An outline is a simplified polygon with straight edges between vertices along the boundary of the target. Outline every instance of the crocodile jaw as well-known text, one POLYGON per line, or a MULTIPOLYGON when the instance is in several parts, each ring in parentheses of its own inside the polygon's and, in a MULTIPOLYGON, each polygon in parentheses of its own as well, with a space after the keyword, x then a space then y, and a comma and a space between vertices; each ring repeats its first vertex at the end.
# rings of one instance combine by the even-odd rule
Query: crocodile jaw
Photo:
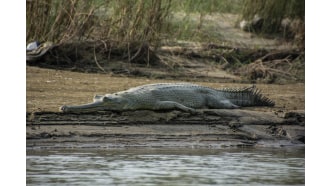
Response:
POLYGON ((71 106, 64 105, 59 108, 59 110, 66 113, 69 112, 91 112, 95 111, 106 110, 106 108, 104 102, 100 101, 98 101, 96 102, 90 103, 81 105, 71 106))

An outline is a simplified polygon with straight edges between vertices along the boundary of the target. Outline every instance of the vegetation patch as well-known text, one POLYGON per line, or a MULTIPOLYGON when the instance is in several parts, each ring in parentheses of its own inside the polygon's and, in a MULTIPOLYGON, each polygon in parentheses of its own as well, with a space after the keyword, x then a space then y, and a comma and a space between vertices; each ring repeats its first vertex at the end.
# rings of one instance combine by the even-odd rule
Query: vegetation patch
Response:
MULTIPOLYGON (((177 73, 179 77, 188 69, 197 68, 198 65, 190 66, 187 61, 194 61, 210 68, 220 67, 230 73, 242 77, 243 81, 275 83, 304 82, 304 6, 303 2, 293 0, 276 2, 270 1, 237 0, 233 1, 224 0, 218 1, 176 1, 149 0, 145 1, 116 0, 106 1, 80 1, 48 0, 46 1, 27 1, 27 43, 38 40, 42 43, 54 43, 49 47, 41 48, 41 44, 36 51, 27 51, 27 61, 28 65, 85 72, 123 74, 141 76, 148 74, 146 68, 165 69, 166 72, 177 73), (260 17, 261 33, 271 34, 273 39, 265 39, 252 29, 252 33, 245 33, 235 26, 239 21, 252 19, 256 16, 260 17)), ((187 70, 186 76, 192 75, 187 70)))

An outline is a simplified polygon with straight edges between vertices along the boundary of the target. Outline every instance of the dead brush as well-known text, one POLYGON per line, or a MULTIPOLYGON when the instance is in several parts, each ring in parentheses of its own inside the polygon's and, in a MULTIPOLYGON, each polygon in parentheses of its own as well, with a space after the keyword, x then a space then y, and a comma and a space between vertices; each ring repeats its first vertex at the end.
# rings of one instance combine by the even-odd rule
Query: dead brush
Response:
POLYGON ((279 79, 294 80, 296 80, 295 74, 291 71, 293 66, 292 62, 285 58, 283 59, 276 59, 272 60, 264 61, 261 59, 259 59, 249 64, 238 69, 238 73, 242 75, 251 81, 265 81, 269 83, 272 83, 279 79))

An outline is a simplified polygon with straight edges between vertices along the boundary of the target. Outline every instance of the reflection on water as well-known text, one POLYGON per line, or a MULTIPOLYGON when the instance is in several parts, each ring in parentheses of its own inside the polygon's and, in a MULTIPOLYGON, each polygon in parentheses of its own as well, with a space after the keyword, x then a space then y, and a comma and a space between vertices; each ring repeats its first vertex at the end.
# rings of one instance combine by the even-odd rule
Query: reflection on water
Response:
POLYGON ((294 149, 279 148, 273 149, 248 148, 224 149, 219 150, 201 149, 112 149, 81 149, 70 150, 66 149, 46 150, 27 150, 26 170, 27 180, 27 185, 222 185, 226 184, 241 185, 299 185, 304 184, 305 163, 304 152, 304 148, 294 149))

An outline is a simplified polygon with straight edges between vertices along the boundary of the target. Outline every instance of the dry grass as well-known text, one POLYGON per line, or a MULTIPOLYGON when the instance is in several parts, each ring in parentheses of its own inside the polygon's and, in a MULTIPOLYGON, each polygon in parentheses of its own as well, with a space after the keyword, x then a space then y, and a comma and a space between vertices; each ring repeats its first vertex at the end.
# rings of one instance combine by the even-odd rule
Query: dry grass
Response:
POLYGON ((113 0, 101 2, 97 1, 59 0, 53 0, 39 1, 27 1, 27 41, 34 40, 54 41, 56 43, 68 41, 83 40, 113 40, 125 42, 132 42, 140 41, 149 42, 154 42, 158 40, 160 31, 169 12, 170 2, 157 0, 140 1, 120 0, 113 0))

